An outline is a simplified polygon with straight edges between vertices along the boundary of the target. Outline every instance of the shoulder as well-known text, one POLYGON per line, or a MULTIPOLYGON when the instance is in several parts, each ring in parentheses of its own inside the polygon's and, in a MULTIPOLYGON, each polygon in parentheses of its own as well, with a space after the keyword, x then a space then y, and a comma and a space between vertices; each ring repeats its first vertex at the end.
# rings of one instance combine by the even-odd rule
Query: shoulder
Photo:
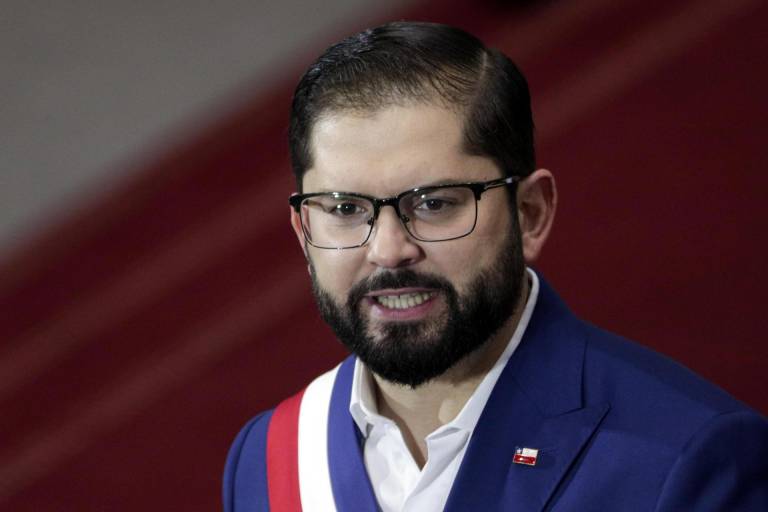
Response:
POLYGON ((749 410, 738 410, 715 415, 699 427, 685 444, 665 480, 657 506, 658 511, 692 510, 703 511, 739 511, 768 510, 768 420, 749 410))
MULTIPOLYGON (((313 401, 328 399, 336 376, 341 366, 339 365, 313 379, 308 385, 297 393, 283 400, 274 408, 258 414, 247 422, 237 435, 231 446, 227 459, 227 466, 233 465, 236 471, 240 458, 252 452, 261 452, 265 444, 270 424, 274 416, 279 416, 286 407, 297 407, 306 395, 313 401), (324 392, 324 397, 319 396, 319 392, 324 392)), ((350 357, 341 364, 349 365, 353 363, 354 359, 350 357)))
MULTIPOLYGON (((273 409, 260 413, 245 424, 232 443, 226 461, 223 478, 223 499, 225 511, 254 510, 269 510, 267 479, 268 469, 271 476, 284 469, 282 464, 268 468, 267 461, 277 452, 283 453, 290 443, 294 450, 299 436, 299 416, 304 416, 303 423, 318 423, 314 419, 322 415, 323 408, 327 410, 327 406, 339 367, 339 366, 317 377, 298 393, 282 401, 273 409)), ((348 360, 347 367, 354 361, 348 360)))
POLYGON ((263 506, 249 507, 256 510, 263 509, 268 510, 268 493, 266 481, 266 458, 268 429, 274 410, 269 410, 258 415, 249 421, 240 431, 231 445, 226 461, 223 478, 223 502, 225 511, 232 511, 250 508, 241 506, 245 498, 263 506), (243 492, 246 487, 249 492, 243 492))
MULTIPOLYGON (((681 422, 685 420, 703 422, 716 415, 733 411, 748 410, 747 406, 677 362, 648 348, 592 325, 575 316, 544 279, 540 278, 540 291, 536 306, 528 328, 536 342, 531 344, 525 363, 532 364, 545 358, 545 364, 556 369, 565 367, 577 377, 570 384, 581 384, 583 399, 586 403, 610 403, 612 415, 634 419, 633 416, 642 415, 652 421, 681 422)), ((523 342, 518 351, 527 349, 523 342)))
POLYGON ((697 416, 702 423, 715 416, 728 412, 749 411, 749 407, 736 399, 720 388, 679 363, 661 354, 634 342, 592 326, 585 324, 586 346, 584 357, 584 381, 586 400, 607 402, 619 412, 635 412, 653 416, 659 421, 666 419, 679 424, 683 419, 693 420, 697 416))
POLYGON ((645 476, 656 475, 653 479, 661 487, 656 510, 759 510, 768 503, 768 420, 718 387, 673 360, 640 345, 591 326, 586 326, 587 339, 584 364, 584 394, 586 403, 608 403, 610 408, 595 443, 617 460, 623 460, 626 468, 631 466, 640 469, 645 476))

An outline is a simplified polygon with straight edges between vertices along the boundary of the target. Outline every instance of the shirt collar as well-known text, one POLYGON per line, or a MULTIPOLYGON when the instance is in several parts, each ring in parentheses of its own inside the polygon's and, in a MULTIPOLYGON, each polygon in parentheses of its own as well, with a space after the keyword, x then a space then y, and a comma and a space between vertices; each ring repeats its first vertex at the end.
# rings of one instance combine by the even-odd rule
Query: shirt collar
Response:
MULTIPOLYGON (((492 368, 486 375, 460 412, 452 421, 436 430, 433 434, 452 429, 473 430, 492 391, 502 371, 522 339, 536 303, 539 291, 539 278, 532 269, 526 268, 527 274, 530 278, 531 286, 526 304, 514 333, 505 349, 492 368)), ((378 414, 372 376, 370 371, 360 360, 356 358, 353 376, 349 410, 361 433, 367 437, 372 427, 383 422, 392 421, 378 414)))

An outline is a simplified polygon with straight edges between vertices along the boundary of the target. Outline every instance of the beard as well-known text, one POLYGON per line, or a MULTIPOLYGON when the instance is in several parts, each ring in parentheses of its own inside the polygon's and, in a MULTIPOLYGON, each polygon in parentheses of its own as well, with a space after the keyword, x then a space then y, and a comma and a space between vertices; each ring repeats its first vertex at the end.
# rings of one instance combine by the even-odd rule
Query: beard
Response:
POLYGON ((309 264, 313 291, 322 318, 331 327, 338 339, 374 373, 390 382, 415 388, 441 375, 484 345, 504 324, 514 312, 520 297, 525 270, 519 233, 516 223, 492 265, 479 271, 471 280, 465 292, 460 295, 450 281, 436 274, 416 272, 410 269, 401 269, 377 273, 355 284, 349 293, 345 304, 338 304, 319 283, 311 259, 309 264), (395 289, 407 287, 427 288, 437 291, 444 299, 447 307, 437 318, 415 321, 382 322, 374 330, 360 308, 367 293, 383 289, 395 289))

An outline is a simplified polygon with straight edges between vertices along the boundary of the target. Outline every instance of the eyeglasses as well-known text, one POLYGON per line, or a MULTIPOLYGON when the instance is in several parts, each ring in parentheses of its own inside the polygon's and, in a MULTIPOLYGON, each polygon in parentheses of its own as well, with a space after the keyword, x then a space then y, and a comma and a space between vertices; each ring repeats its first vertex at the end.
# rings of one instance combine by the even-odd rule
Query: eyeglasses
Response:
POLYGON ((307 241, 314 247, 325 249, 349 249, 363 246, 368 241, 382 207, 391 205, 407 231, 414 239, 425 242, 435 242, 457 239, 468 235, 474 230, 477 219, 477 202, 487 190, 516 184, 521 177, 513 176, 484 182, 480 182, 421 187, 405 191, 393 197, 381 199, 357 193, 331 192, 297 194, 289 197, 289 203, 300 216, 301 225, 307 241))

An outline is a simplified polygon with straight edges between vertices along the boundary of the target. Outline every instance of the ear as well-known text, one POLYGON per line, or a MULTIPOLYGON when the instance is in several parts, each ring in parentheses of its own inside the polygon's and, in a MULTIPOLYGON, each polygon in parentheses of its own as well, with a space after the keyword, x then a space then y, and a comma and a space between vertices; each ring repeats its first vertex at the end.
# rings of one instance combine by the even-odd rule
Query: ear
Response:
POLYGON ((519 183, 517 191, 517 207, 523 247, 523 254, 526 263, 530 264, 537 259, 549 235, 554 218, 557 204, 557 191, 554 177, 551 172, 545 169, 538 169, 519 183))
MULTIPOLYGON (((290 220, 292 227, 304 254, 306 259, 308 257, 307 252, 305 235, 303 230, 299 213, 291 206, 290 209, 290 220)), ((292 195, 296 195, 295 193, 292 195)))

